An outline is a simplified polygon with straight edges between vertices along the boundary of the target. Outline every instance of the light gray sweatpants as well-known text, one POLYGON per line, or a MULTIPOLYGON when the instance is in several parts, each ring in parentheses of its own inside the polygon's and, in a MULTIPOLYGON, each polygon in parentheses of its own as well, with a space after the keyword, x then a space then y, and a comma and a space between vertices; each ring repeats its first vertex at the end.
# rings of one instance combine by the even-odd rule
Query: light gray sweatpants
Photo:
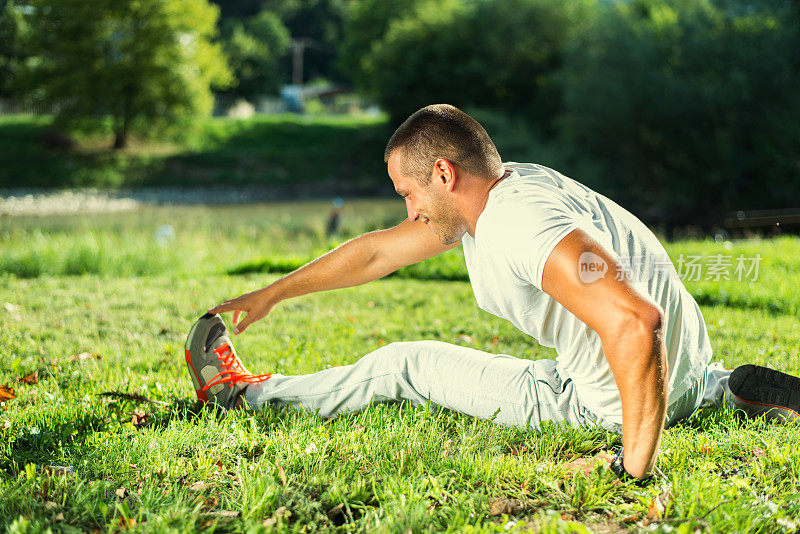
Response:
MULTIPOLYGON (((578 400, 575 382, 558 374, 554 360, 531 360, 490 353, 437 341, 392 342, 368 354, 352 365, 338 366, 310 374, 293 376, 276 374, 266 381, 249 385, 245 391, 245 399, 251 408, 258 408, 270 402, 296 406, 328 418, 365 407, 371 401, 406 401, 415 406, 426 402, 503 425, 537 429, 541 421, 563 422, 573 427, 599 425, 612 430, 619 430, 619 425, 596 416, 578 400)), ((667 415, 667 425, 689 416, 704 402, 711 402, 722 396, 730 371, 717 364, 712 364, 699 382, 678 400, 671 402, 667 415)))

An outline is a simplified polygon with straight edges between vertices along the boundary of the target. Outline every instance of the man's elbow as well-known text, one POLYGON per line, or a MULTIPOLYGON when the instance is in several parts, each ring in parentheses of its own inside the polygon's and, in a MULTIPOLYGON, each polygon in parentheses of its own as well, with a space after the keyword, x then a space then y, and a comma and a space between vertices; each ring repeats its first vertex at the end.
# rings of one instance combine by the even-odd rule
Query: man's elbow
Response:
POLYGON ((611 337, 616 339, 618 343, 629 343, 633 340, 642 340, 646 343, 658 343, 661 337, 662 331, 665 321, 665 315, 661 307, 655 304, 650 303, 646 303, 632 309, 628 309, 618 315, 617 319, 614 323, 613 333, 611 337))
POLYGON ((642 326, 646 331, 656 333, 660 332, 664 325, 665 321, 665 314, 662 308, 659 305, 654 304, 643 307, 645 308, 639 312, 639 320, 642 326))

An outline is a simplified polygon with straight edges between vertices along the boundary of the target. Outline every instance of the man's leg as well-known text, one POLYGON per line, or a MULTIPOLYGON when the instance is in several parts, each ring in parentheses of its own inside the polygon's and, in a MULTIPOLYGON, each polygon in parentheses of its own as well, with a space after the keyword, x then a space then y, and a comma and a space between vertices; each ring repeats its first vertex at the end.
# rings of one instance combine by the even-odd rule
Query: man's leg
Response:
POLYGON ((473 349, 435 341, 394 342, 365 356, 352 365, 335 367, 311 374, 292 376, 273 374, 269 380, 251 384, 245 389, 244 397, 251 408, 257 408, 271 402, 301 407, 327 418, 365 407, 371 401, 407 401, 414 406, 424 403, 430 398, 431 403, 471 416, 488 419, 502 425, 537 429, 542 420, 565 422, 572 426, 592 424, 596 419, 577 401, 572 380, 562 381, 555 369, 555 362, 551 360, 525 360, 506 355, 494 355, 473 349))
POLYGON ((737 367, 730 375, 726 390, 725 401, 735 407, 744 410, 749 416, 754 417, 764 415, 769 419, 780 419, 800 423, 800 378, 773 369, 756 365, 748 364, 737 367))
MULTIPOLYGON (((742 410, 750 417, 757 417, 763 415, 770 419, 779 419, 800 422, 800 378, 766 367, 749 364, 726 370, 720 362, 713 362, 707 366, 702 398, 697 398, 697 407, 713 404, 721 399, 727 404, 742 410)), ((687 415, 693 413, 692 409, 687 415)))
POLYGON ((706 372, 707 376, 707 380, 700 406, 714 403, 719 399, 725 397, 729 379, 733 370, 725 368, 721 362, 713 362, 708 365, 706 372))

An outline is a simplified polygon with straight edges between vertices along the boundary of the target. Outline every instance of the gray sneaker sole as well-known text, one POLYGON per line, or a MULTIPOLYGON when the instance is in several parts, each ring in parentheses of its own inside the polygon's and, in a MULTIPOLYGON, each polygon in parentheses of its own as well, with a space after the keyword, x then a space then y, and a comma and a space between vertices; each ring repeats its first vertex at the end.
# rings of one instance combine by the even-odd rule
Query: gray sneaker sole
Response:
POLYGON ((782 372, 757 365, 748 364, 736 368, 732 373, 728 381, 729 399, 730 403, 746 412, 749 416, 756 417, 764 415, 768 419, 778 419, 800 423, 800 379, 782 372))

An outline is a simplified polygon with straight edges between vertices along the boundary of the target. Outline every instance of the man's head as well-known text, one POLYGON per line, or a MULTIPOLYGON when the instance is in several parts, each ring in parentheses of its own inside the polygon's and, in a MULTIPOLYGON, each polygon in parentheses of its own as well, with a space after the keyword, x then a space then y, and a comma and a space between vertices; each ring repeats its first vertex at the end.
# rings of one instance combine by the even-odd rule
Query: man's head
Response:
POLYGON ((470 227, 468 219, 477 219, 476 206, 488 190, 489 184, 503 174, 504 169, 498 151, 482 126, 470 116, 450 105, 440 104, 425 107, 412 115, 397 129, 388 142, 384 156, 392 180, 398 193, 405 198, 410 221, 420 219, 446 244, 456 243, 470 227))
POLYGON ((405 174, 416 178, 423 186, 429 184, 433 171, 434 162, 439 158, 444 158, 461 171, 476 176, 492 178, 503 171, 502 161, 494 144, 485 130, 475 119, 453 106, 446 104, 437 104, 424 107, 410 116, 392 135, 385 150, 384 159, 387 163, 392 154, 397 153, 402 157, 401 171, 405 174))

